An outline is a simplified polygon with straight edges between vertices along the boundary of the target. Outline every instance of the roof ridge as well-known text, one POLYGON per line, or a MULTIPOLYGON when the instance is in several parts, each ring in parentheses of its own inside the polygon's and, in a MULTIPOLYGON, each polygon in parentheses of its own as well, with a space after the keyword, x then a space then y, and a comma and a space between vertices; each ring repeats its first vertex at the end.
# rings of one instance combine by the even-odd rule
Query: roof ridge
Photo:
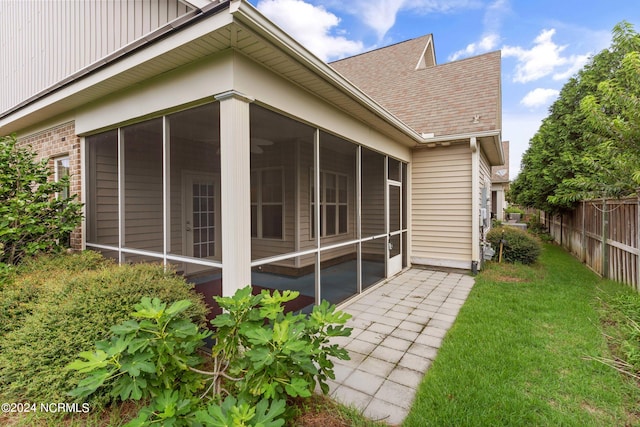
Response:
POLYGON ((440 64, 435 65, 437 66, 441 66, 458 63, 461 62, 474 59, 479 58, 484 56, 495 55, 496 53, 501 54, 501 49, 496 49, 498 50, 495 50, 476 55, 454 60, 454 61, 447 62, 440 64))
POLYGON ((433 38, 433 33, 429 33, 421 36, 416 37, 402 41, 397 42, 389 45, 383 46, 367 51, 359 53, 354 55, 329 62, 328 64, 331 64, 350 59, 376 52, 402 44, 417 40, 422 38, 429 37, 433 38))

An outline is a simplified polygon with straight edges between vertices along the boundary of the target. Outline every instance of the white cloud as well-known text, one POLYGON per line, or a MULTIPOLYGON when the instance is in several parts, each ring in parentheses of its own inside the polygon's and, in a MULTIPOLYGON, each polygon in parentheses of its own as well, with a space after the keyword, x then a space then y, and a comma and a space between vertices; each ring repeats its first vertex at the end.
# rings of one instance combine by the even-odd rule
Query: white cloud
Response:
POLYGON ((543 30, 534 40, 532 48, 527 50, 519 46, 514 47, 510 46, 504 46, 502 50, 503 57, 515 57, 518 61, 515 71, 514 82, 525 83, 531 82, 547 76, 552 75, 555 80, 562 80, 573 74, 581 68, 588 61, 589 54, 583 55, 577 55, 563 56, 563 52, 567 47, 567 45, 559 46, 552 39, 556 32, 555 28, 547 30, 543 30), (567 67, 561 71, 557 69, 567 67))
POLYGON ((395 24, 397 16, 400 12, 405 11, 420 15, 424 15, 436 13, 451 13, 458 10, 475 9, 479 8, 483 5, 481 0, 317 0, 316 3, 320 2, 330 8, 347 13, 357 18, 376 33, 379 41, 381 41, 389 30, 395 24))
POLYGON ((315 6, 302 0, 262 0, 256 5, 260 11, 317 56, 326 61, 359 53, 365 49, 362 41, 350 40, 343 36, 332 34, 332 30, 339 26, 340 19, 336 16, 321 6, 315 6))
POLYGON ((483 23, 484 29, 483 34, 479 40, 469 44, 465 48, 455 52, 449 56, 449 61, 454 61, 458 59, 488 52, 496 48, 500 39, 499 35, 503 17, 510 9, 508 0, 496 0, 488 6, 485 12, 483 23))
POLYGON ((461 58, 475 55, 487 52, 494 49, 497 45, 499 38, 498 34, 488 34, 483 37, 477 42, 472 43, 468 45, 463 49, 455 52, 449 56, 449 61, 454 61, 461 58))
POLYGON ((367 26, 368 26, 375 30, 380 41, 383 38, 387 32, 395 23, 396 17, 399 11, 406 2, 405 0, 371 0, 366 2, 366 5, 362 5, 363 2, 358 1, 354 4, 360 7, 360 15, 367 26))
POLYGON ((588 62, 592 55, 589 53, 582 55, 574 55, 570 57, 570 61, 572 64, 569 68, 562 72, 555 73, 552 78, 557 81, 562 81, 567 79, 571 77, 584 67, 584 65, 588 62))
POLYGON ((551 100, 559 95, 559 91, 554 89, 536 88, 525 95, 525 96, 520 102, 521 104, 526 106, 532 108, 540 107, 548 104, 551 100))

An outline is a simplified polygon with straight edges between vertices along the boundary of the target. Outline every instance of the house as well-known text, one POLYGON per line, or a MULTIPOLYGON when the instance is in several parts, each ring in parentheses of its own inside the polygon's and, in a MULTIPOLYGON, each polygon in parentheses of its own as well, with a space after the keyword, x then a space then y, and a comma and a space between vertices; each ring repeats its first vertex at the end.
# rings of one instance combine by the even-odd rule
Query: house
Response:
POLYGON ((492 184, 491 188, 492 192, 491 197, 492 203, 491 214, 492 212, 492 217, 500 221, 504 221, 505 219, 504 211, 507 207, 506 194, 509 188, 510 179, 509 166, 509 141, 502 141, 505 160, 505 164, 503 165, 492 167, 492 184))
POLYGON ((498 52, 436 66, 433 39, 430 35, 329 64, 324 63, 245 1, 163 0, 158 2, 81 0, 77 1, 3 2, 2 48, 10 58, 1 71, 0 134, 16 133, 23 144, 30 144, 55 167, 71 175, 71 189, 85 203, 85 222, 70 238, 73 248, 98 251, 121 262, 161 262, 176 269, 206 295, 229 294, 250 283, 257 288, 300 290, 299 309, 324 299, 339 303, 413 264, 478 270, 482 257, 482 236, 487 226, 491 192, 491 166, 504 164, 501 136, 500 56, 498 52))

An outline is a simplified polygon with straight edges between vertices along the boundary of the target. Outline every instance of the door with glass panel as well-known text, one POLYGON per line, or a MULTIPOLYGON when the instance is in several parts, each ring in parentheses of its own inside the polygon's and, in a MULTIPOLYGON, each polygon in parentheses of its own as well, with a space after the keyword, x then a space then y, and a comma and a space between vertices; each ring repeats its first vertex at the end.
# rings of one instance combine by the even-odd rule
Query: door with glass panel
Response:
MULTIPOLYGON (((217 218, 219 214, 219 196, 216 192, 215 176, 206 174, 185 174, 184 179, 185 211, 183 229, 184 252, 187 256, 214 260, 219 249, 218 241, 217 218)), ((197 273, 198 265, 190 265, 186 274, 197 273)))
POLYGON ((389 222, 388 245, 388 253, 387 276, 389 277, 394 275, 402 269, 402 248, 401 213, 401 203, 402 187, 400 183, 389 182, 388 187, 388 218, 389 222))

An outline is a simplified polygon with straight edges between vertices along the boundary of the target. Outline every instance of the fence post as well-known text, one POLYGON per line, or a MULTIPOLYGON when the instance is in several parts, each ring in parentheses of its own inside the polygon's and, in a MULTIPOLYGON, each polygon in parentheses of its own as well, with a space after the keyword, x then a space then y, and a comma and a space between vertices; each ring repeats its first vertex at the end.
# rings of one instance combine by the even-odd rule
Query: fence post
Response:
POLYGON ((640 188, 637 189, 636 220, 635 232, 636 234, 636 246, 638 253, 636 256, 636 277, 634 278, 635 282, 635 289, 640 291, 640 188))
POLYGON ((585 229, 586 223, 586 202, 582 201, 582 219, 581 242, 581 262, 586 262, 586 227, 585 229))
POLYGON ((608 228, 609 217, 607 209, 607 204, 606 199, 603 199, 602 208, 602 278, 609 278, 609 250, 607 240, 608 242, 609 226, 608 228))

